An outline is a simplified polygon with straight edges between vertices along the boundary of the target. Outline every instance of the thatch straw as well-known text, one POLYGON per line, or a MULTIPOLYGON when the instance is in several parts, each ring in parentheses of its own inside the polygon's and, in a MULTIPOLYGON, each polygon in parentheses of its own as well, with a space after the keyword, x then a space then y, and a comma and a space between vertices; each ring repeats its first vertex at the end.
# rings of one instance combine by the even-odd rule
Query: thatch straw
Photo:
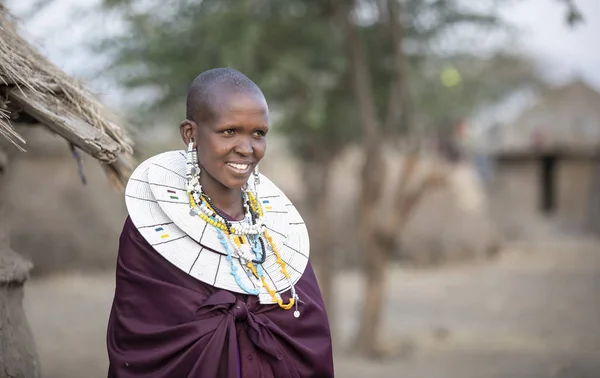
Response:
MULTIPOLYGON (((22 145, 25 141, 16 132, 11 124, 11 91, 19 91, 19 96, 44 105, 53 113, 72 119, 78 119, 101 131, 102 138, 93 139, 94 146, 99 152, 94 156, 100 160, 113 165, 106 170, 111 175, 116 175, 117 181, 123 182, 124 177, 129 171, 129 165, 133 151, 131 141, 115 121, 114 117, 94 96, 39 53, 18 34, 14 19, 0 3, 0 87, 3 97, 0 101, 4 108, 0 110, 0 133, 14 144, 23 149, 22 145), (107 147, 105 141, 111 142, 111 148, 107 147)), ((81 140, 70 140, 68 141, 83 148, 81 140)))
POLYGON ((13 144, 20 150, 24 152, 26 151, 22 146, 26 142, 14 129, 10 123, 10 112, 5 109, 0 108, 0 135, 4 136, 5 138, 13 144))
POLYGON ((545 153, 560 153, 568 155, 578 155, 582 156, 597 155, 600 150, 600 93, 585 83, 579 80, 547 90, 533 105, 522 112, 517 119, 497 130, 492 142, 492 149, 494 153, 511 156, 545 153))

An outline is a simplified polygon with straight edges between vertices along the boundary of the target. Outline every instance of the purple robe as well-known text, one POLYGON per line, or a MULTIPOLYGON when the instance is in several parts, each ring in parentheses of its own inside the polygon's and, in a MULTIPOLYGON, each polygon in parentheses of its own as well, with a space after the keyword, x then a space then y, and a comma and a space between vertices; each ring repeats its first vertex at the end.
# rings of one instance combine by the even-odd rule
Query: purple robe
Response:
MULTIPOLYGON (((107 345, 110 364, 108 377, 197 378, 325 378, 334 377, 331 338, 327 315, 314 272, 309 263, 302 277, 294 286, 302 302, 299 306, 300 318, 293 317, 294 309, 284 310, 276 305, 259 305, 257 297, 234 293, 208 285, 190 276, 168 262, 149 245, 128 217, 120 238, 116 275, 116 289, 107 332, 107 345)), ((281 295, 286 304, 289 298, 289 291, 281 295)))

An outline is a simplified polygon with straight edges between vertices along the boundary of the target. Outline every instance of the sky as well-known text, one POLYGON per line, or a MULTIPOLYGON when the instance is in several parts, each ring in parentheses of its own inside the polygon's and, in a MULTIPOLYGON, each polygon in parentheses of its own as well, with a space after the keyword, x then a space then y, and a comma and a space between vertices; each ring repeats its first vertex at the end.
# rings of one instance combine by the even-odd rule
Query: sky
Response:
POLYGON ((574 29, 570 28, 564 21, 565 7, 562 2, 555 0, 520 0, 503 12, 505 17, 523 30, 522 37, 515 41, 515 46, 542 63, 543 68, 550 76, 550 80, 561 83, 570 79, 580 78, 600 91, 600 0, 574 0, 584 15, 585 21, 574 29))
MULTIPOLYGON (((504 8, 503 16, 522 31, 516 39, 510 42, 511 46, 534 58, 549 81, 556 84, 561 84, 574 79, 581 79, 600 91, 600 0, 575 0, 585 17, 585 22, 572 29, 565 22, 565 5, 560 0, 514 0, 512 5, 504 8)), ((22 21, 22 28, 26 38, 36 45, 53 62, 70 74, 85 81, 108 104, 117 104, 122 94, 118 87, 110 84, 103 79, 102 68, 108 61, 107 57, 95 55, 88 50, 85 43, 89 36, 101 33, 110 33, 121 26, 116 22, 110 22, 89 12, 100 0, 57 0, 34 17, 29 17, 27 13, 31 6, 39 0, 5 0, 5 4, 22 21)))

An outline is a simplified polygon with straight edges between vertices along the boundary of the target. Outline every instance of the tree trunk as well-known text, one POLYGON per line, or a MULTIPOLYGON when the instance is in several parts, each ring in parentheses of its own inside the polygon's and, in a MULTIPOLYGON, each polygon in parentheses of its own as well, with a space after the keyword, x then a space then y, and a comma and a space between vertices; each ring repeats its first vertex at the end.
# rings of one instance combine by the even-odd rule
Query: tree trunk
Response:
POLYGON ((311 255, 314 256, 315 266, 321 290, 327 309, 330 318, 333 318, 334 305, 333 301, 334 282, 335 276, 333 267, 335 259, 331 238, 331 209, 329 204, 330 174, 333 157, 326 157, 317 163, 313 162, 307 162, 303 165, 304 173, 304 179, 307 192, 307 204, 309 212, 309 224, 311 239, 311 255))
POLYGON ((0 147, 0 378, 36 378, 40 376, 40 368, 33 338, 23 308, 23 286, 26 280, 32 264, 12 250, 9 243, 9 230, 5 213, 4 195, 6 179, 7 158, 0 147))
MULTIPOLYGON (((375 211, 377 203, 369 203, 364 199, 365 207, 362 211, 367 213, 369 218, 365 218, 361 226, 364 231, 363 235, 365 252, 364 256, 365 294, 360 326, 355 341, 354 350, 369 357, 379 357, 383 352, 379 340, 384 304, 384 297, 387 268, 386 264, 390 257, 395 253, 396 239, 401 229, 399 224, 382 223, 382 216, 375 211)), ((396 191, 406 188, 414 170, 414 165, 405 160, 404 168, 401 174, 401 180, 396 191)), ((374 177, 370 177, 365 171, 363 180, 374 180, 374 177)), ((367 187, 375 184, 366 181, 362 184, 367 187)), ((388 208, 386 215, 395 211, 391 203, 392 209, 388 208)), ((383 167, 383 159, 379 155, 379 164, 383 167)), ((383 169, 379 168, 381 174, 383 169)), ((365 167, 366 172, 369 167, 365 167)), ((379 186, 383 186, 380 181, 379 186)))
POLYGON ((407 185, 412 176, 416 162, 413 155, 417 152, 416 145, 410 146, 410 156, 403 165, 400 184, 395 188, 394 199, 389 203, 381 203, 381 196, 387 175, 385 168, 383 151, 385 144, 382 132, 390 133, 400 120, 408 138, 413 137, 414 129, 408 81, 408 67, 402 44, 404 33, 400 20, 403 11, 401 3, 395 0, 382 0, 378 3, 380 12, 387 11, 388 16, 382 23, 386 26, 384 31, 391 43, 394 60, 394 79, 390 85, 387 113, 382 123, 375 112, 375 99, 363 41, 360 35, 358 26, 351 20, 354 2, 330 0, 345 35, 352 78, 352 82, 363 131, 364 163, 361 178, 361 196, 359 200, 360 237, 364 255, 365 296, 360 324, 354 341, 353 350, 368 356, 379 356, 383 352, 379 343, 380 328, 384 306, 384 293, 388 261, 395 251, 397 239, 409 215, 416 206, 429 184, 424 186, 414 193, 407 193, 407 185))
MULTIPOLYGON (((386 264, 387 258, 384 246, 378 241, 375 232, 370 235, 365 235, 363 245, 365 249, 363 268, 365 283, 363 303, 359 327, 355 337, 352 349, 355 352, 370 357, 376 357, 380 355, 382 351, 380 345, 380 332, 382 316, 382 310, 384 307, 384 292, 386 277, 386 264)), ((363 224, 363 227, 368 226, 363 224)))
POLYGON ((353 350, 369 357, 381 357, 395 351, 383 349, 380 341, 383 312, 385 308, 385 293, 387 274, 387 264, 396 252, 398 242, 410 217, 422 199, 428 192, 442 184, 444 180, 442 173, 435 171, 423 178, 419 185, 409 185, 409 181, 413 181, 418 164, 418 160, 413 157, 408 157, 404 160, 400 181, 395 189, 393 200, 384 207, 378 207, 385 213, 365 211, 370 218, 365 218, 361 226, 365 251, 364 258, 365 296, 359 329, 354 341, 353 350), (410 191, 408 186, 414 186, 410 191))
POLYGON ((364 45, 356 26, 351 20, 352 2, 331 0, 337 16, 345 34, 352 76, 352 83, 362 124, 364 140, 363 144, 364 160, 361 176, 361 187, 358 210, 360 219, 358 236, 363 250, 364 261, 365 291, 361 319, 352 348, 354 352, 370 355, 379 349, 378 340, 383 300, 383 293, 385 277, 385 256, 375 236, 373 227, 376 223, 377 217, 377 207, 382 190, 385 176, 380 129, 380 123, 376 115, 374 97, 364 45))

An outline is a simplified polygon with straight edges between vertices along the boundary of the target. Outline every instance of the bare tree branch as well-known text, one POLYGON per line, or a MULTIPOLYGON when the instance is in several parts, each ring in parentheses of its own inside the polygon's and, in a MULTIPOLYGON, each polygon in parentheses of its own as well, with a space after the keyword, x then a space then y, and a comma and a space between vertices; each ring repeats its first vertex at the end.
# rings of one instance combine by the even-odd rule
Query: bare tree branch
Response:
POLYGON ((372 87, 371 78, 368 71, 368 65, 364 47, 364 43, 358 32, 358 28, 351 19, 353 1, 347 1, 331 0, 334 7, 337 11, 337 15, 342 25, 347 37, 347 46, 349 55, 352 74, 353 84, 357 98, 366 145, 370 151, 378 144, 379 134, 379 125, 373 100, 374 96, 372 87))
POLYGON ((567 7, 566 22, 570 25, 568 26, 574 27, 578 24, 583 22, 584 18, 578 6, 576 5, 575 0, 558 0, 564 3, 567 7))

